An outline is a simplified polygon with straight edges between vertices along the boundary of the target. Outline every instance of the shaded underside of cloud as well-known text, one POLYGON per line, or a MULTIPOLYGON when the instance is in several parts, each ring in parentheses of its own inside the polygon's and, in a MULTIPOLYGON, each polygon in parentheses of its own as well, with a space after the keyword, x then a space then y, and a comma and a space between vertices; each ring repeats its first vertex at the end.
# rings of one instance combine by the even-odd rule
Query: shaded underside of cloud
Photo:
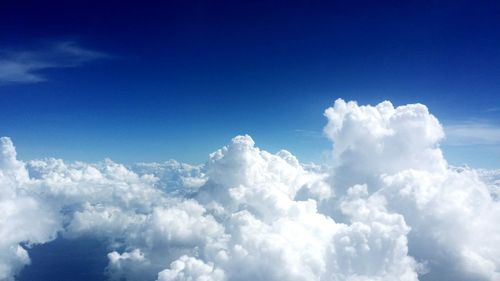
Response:
POLYGON ((304 165, 286 149, 273 154, 259 149, 249 135, 237 136, 220 149, 210 154, 204 165, 191 165, 170 161, 163 163, 142 163, 127 167, 109 160, 99 163, 67 163, 59 159, 19 161, 10 138, 0 138, 0 231, 0 280, 12 280, 30 261, 30 248, 63 237, 67 239, 94 238, 107 244, 107 267, 103 270, 111 280, 268 280, 500 280, 500 238, 497 172, 449 167, 438 145, 444 137, 442 126, 424 105, 416 104, 394 107, 389 101, 367 107, 339 99, 324 112, 328 122, 323 131, 332 142, 332 163, 328 166, 304 165))

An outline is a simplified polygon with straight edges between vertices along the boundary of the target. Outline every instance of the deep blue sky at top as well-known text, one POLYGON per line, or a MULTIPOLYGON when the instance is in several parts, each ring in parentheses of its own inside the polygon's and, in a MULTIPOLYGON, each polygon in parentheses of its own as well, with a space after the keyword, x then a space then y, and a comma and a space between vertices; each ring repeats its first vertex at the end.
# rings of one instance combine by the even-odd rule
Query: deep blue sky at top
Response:
POLYGON ((500 149, 497 141, 490 139, 498 130, 500 111, 500 1, 494 1, 153 1, 40 1, 6 0, 0 2, 0 48, 12 51, 43 49, 49 43, 70 41, 82 48, 104 53, 109 56, 74 67, 51 68, 39 71, 46 81, 35 83, 7 83, 0 86, 0 135, 12 136, 21 159, 55 156, 70 160, 98 161, 108 157, 120 162, 161 161, 172 158, 189 162, 203 162, 209 152, 226 144, 233 135, 248 133, 253 136, 259 146, 274 152, 282 148, 288 149, 305 161, 319 161, 330 145, 320 134, 325 122, 322 112, 337 98, 373 104, 388 99, 396 105, 418 102, 424 103, 445 124, 487 124, 490 138, 486 144, 445 145, 446 156, 455 164, 468 163, 482 167, 500 166, 500 149))

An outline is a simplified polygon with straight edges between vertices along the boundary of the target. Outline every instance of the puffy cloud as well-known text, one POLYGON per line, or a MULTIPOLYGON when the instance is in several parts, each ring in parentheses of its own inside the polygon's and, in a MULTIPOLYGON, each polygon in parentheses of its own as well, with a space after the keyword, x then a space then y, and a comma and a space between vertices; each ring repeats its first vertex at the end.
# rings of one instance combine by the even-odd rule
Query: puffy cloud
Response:
POLYGON ((347 102, 338 99, 333 106, 324 112, 329 120, 324 132, 333 140, 334 146, 333 152, 335 160, 333 171, 333 180, 337 193, 341 193, 353 183, 368 183, 372 192, 371 197, 383 197, 388 210, 402 215, 411 229, 408 235, 410 255, 427 264, 428 274, 422 278, 446 280, 500 280, 500 229, 497 224, 491 223, 500 219, 500 204, 495 200, 494 173, 478 172, 471 169, 459 169, 448 167, 439 148, 439 142, 443 136, 443 130, 436 118, 432 116, 424 105, 408 105, 394 108, 390 102, 384 102, 374 106, 359 106, 354 102, 347 102), (490 184, 485 184, 484 179, 489 179, 490 184))
POLYGON ((383 178, 385 185, 378 193, 385 195, 392 209, 402 214, 407 222, 413 229, 409 236, 411 243, 410 253, 417 258, 424 259, 429 262, 430 270, 440 274, 444 265, 451 267, 453 272, 460 272, 461 277, 455 277, 454 280, 497 280, 500 276, 500 246, 500 228, 491 222, 500 220, 500 205, 492 197, 486 185, 480 181, 474 172, 463 172, 459 173, 451 170, 443 174, 431 173, 423 171, 408 170, 383 178), (449 264, 452 259, 454 264, 449 264))
POLYGON ((416 169, 430 171, 443 172, 446 168, 446 162, 439 147, 439 142, 444 136, 442 128, 437 119, 429 113, 427 107, 421 104, 413 104, 401 106, 395 108, 389 101, 385 101, 375 106, 360 106, 354 101, 348 102, 338 99, 333 106, 327 109, 324 114, 329 119, 324 131, 333 142, 334 146, 333 152, 335 171, 335 179, 337 186, 345 189, 354 184, 369 183, 369 189, 376 189, 380 174, 389 174, 408 169, 416 169))
POLYGON ((162 270, 158 275, 157 281, 221 281, 225 280, 224 272, 222 270, 214 268, 214 264, 206 264, 201 260, 191 257, 186 256, 184 255, 177 260, 172 263, 170 269, 162 270))
POLYGON ((53 211, 41 200, 31 194, 27 188, 30 184, 28 173, 24 167, 24 164, 16 159, 16 151, 10 139, 6 138, 0 138, 0 249, 0 280, 11 280, 16 273, 25 265, 31 263, 26 248, 34 244, 47 242, 55 239, 57 232, 61 227, 58 213, 53 211))
POLYGON ((204 185, 207 179, 205 175, 205 170, 203 165, 191 165, 183 163, 180 163, 174 160, 170 160, 163 163, 139 163, 135 164, 130 168, 139 175, 153 175, 159 179, 157 186, 167 191, 176 193, 181 192, 185 193, 196 189, 204 185))
POLYGON ((109 160, 99 163, 67 163, 58 159, 33 160, 25 163, 17 160, 14 147, 9 139, 2 137, 0 149, 0 210, 3 215, 0 219, 0 280, 11 279, 29 262, 29 247, 55 239, 58 234, 67 238, 92 237, 103 241, 109 249, 106 273, 112 280, 242 280, 352 280, 495 280, 499 278, 500 257, 498 220, 500 211, 493 191, 497 189, 494 174, 467 168, 449 168, 438 146, 444 132, 440 124, 422 104, 393 107, 388 101, 375 106, 359 106, 355 102, 338 101, 324 112, 329 121, 324 131, 333 142, 333 161, 330 168, 302 164, 290 152, 283 150, 274 154, 259 149, 250 136, 237 136, 227 145, 212 153, 205 164, 196 166, 170 161, 163 163, 142 163, 127 167, 109 160))
MULTIPOLYGON (((500 169, 493 170, 477 169, 479 170, 475 170, 482 181, 486 184, 487 184, 491 194, 493 195, 496 200, 500 199, 500 169)), ((465 169, 469 170, 471 170, 472 169, 466 167, 465 169)), ((458 168, 460 169, 464 169, 465 168, 458 168)))

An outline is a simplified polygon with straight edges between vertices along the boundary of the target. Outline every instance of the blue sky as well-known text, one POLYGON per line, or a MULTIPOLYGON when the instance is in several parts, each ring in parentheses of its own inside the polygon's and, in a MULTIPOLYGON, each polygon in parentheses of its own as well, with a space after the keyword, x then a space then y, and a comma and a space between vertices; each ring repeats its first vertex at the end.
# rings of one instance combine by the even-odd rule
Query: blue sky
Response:
POLYGON ((228 142, 233 135, 249 133, 260 147, 273 151, 286 147, 304 161, 322 161, 331 144, 320 133, 326 121, 322 113, 335 99, 356 100, 361 104, 390 100, 396 105, 418 102, 426 104, 445 126, 449 136, 442 146, 451 164, 467 164, 476 167, 500 167, 500 2, 496 1, 317 1, 165 1, 161 4, 85 1, 4 1, 0 6, 0 134, 12 137, 22 160, 52 156, 72 160, 97 161, 108 157, 120 162, 163 161, 171 158, 188 162, 204 162, 208 153, 228 142))

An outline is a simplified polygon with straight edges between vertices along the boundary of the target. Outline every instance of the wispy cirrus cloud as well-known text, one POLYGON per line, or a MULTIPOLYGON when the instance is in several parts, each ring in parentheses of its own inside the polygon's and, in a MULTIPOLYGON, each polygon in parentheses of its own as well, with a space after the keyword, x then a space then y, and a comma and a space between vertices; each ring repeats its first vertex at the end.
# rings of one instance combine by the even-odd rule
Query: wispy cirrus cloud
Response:
POLYGON ((500 111, 500 107, 492 107, 485 109, 484 112, 489 113, 495 112, 499 112, 500 111))
POLYGON ((34 83, 48 80, 43 76, 43 71, 49 69, 77 67, 89 62, 110 57, 110 55, 97 51, 86 49, 71 41, 58 42, 37 50, 0 50, 0 85, 16 83, 34 83))
POLYGON ((469 121, 451 125, 445 126, 446 139, 446 143, 450 145, 500 145, 500 126, 490 122, 480 121, 469 121))

